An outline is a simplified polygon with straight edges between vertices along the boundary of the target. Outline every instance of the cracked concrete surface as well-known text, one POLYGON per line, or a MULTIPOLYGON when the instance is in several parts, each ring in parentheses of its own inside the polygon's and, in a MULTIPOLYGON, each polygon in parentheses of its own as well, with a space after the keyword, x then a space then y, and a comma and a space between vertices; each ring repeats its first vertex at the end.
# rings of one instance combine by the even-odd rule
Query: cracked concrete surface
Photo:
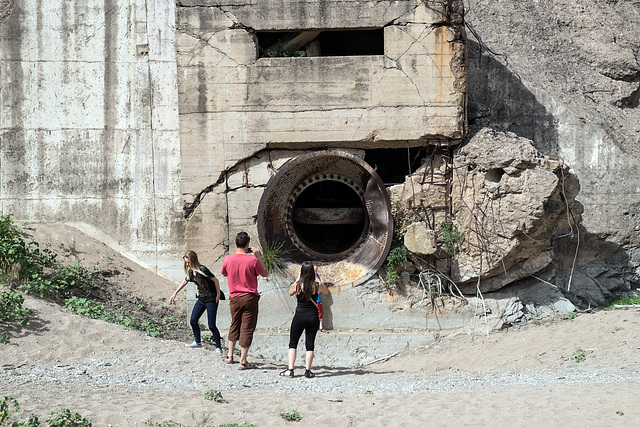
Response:
MULTIPOLYGON (((460 141, 465 129, 464 102, 466 77, 452 65, 465 59, 460 26, 449 23, 451 13, 439 2, 379 2, 366 5, 373 10, 363 14, 365 2, 288 2, 292 10, 282 11, 280 3, 247 4, 242 2, 184 1, 178 4, 177 23, 178 81, 182 156, 185 218, 199 217, 204 228, 207 221, 204 215, 205 194, 229 192, 229 185, 222 185, 232 171, 246 159, 261 153, 268 147, 282 149, 305 149, 317 147, 352 148, 377 148, 424 144, 431 139, 460 141), (285 58, 258 58, 256 31, 290 31, 310 29, 344 29, 365 27, 384 28, 384 55, 365 56, 285 58), (190 154, 195 148, 203 153, 200 157, 190 154)), ((209 213, 214 220, 229 215, 229 206, 221 206, 218 199, 217 213, 209 213)), ((450 7, 460 7, 458 2, 451 2, 450 7)), ((251 192, 250 198, 260 196, 251 192)))

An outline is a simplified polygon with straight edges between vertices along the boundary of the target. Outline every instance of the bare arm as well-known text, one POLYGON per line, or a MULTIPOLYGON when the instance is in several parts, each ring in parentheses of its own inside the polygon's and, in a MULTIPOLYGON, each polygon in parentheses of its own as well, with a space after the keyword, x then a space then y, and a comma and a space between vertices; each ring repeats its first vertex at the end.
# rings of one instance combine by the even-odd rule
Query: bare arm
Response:
POLYGON ((212 279, 215 285, 216 291, 216 303, 219 303, 220 299, 220 287, 219 280, 215 277, 212 278, 212 279))
POLYGON ((175 291, 172 295, 169 300, 169 304, 173 303, 179 292, 180 291, 186 286, 187 282, 188 281, 184 280, 175 291))
POLYGON ((325 295, 329 293, 328 288, 320 281, 319 283, 318 292, 325 295))
MULTIPOLYGON (((264 268, 264 265, 261 252, 260 250, 256 248, 252 248, 253 253, 254 255, 260 262, 263 266, 264 268)), ((259 274, 264 277, 268 277, 268 272, 265 267, 264 271, 259 274)))
POLYGON ((328 288, 324 285, 322 280, 319 275, 317 271, 317 265, 315 269, 317 279, 316 283, 318 283, 318 293, 325 294, 325 295, 329 293, 328 288))
POLYGON ((291 286, 289 290, 289 295, 292 296, 296 294, 298 281, 296 280, 291 286))

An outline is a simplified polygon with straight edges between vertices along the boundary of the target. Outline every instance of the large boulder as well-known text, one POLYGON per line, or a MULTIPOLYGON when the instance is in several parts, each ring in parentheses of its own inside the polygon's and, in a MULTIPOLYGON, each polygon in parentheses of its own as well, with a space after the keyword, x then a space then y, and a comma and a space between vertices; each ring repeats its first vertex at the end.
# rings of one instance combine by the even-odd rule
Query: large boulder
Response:
POLYGON ((454 169, 452 194, 453 222, 462 235, 464 240, 452 260, 452 279, 458 283, 462 292, 470 294, 497 290, 509 284, 544 270, 552 261, 551 242, 557 231, 565 227, 576 231, 582 211, 582 206, 574 200, 579 191, 579 182, 562 161, 543 156, 535 149, 531 141, 511 133, 504 133, 485 128, 473 136, 456 154, 453 160, 454 169))

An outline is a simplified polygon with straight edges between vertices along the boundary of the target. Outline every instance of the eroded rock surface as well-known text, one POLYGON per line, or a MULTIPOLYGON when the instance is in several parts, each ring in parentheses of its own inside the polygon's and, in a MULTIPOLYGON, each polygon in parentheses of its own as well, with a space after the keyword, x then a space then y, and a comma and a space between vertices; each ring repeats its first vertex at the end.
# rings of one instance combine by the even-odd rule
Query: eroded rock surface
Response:
POLYGON ((464 241, 452 261, 452 278, 459 283, 464 293, 484 292, 496 290, 525 277, 533 275, 547 267, 553 258, 550 252, 552 238, 560 228, 577 225, 583 207, 574 200, 579 191, 579 185, 566 164, 541 155, 528 140, 511 133, 504 133, 485 128, 474 136, 456 155, 453 161, 454 167, 452 197, 454 223, 462 234, 464 241))

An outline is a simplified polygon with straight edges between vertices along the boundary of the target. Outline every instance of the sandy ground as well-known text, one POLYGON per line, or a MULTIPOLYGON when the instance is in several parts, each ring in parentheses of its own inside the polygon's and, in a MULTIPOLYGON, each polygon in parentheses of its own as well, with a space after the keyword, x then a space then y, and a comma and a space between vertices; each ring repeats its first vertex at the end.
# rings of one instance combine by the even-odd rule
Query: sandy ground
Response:
MULTIPOLYGON (((315 379, 296 378, 288 379, 277 377, 282 365, 249 357, 259 368, 240 372, 236 364, 228 365, 209 348, 186 349, 183 342, 157 339, 104 322, 79 317, 51 303, 28 297, 24 304, 35 311, 29 326, 13 333, 10 343, 0 346, 0 396, 15 396, 22 407, 8 421, 25 421, 32 412, 44 422, 52 410, 67 408, 92 420, 94 426, 130 426, 174 422, 190 426, 248 422, 258 426, 309 425, 349 426, 388 425, 566 425, 571 426, 640 425, 640 310, 586 312, 571 320, 553 320, 481 335, 465 330, 447 331, 430 347, 409 350, 385 361, 354 369, 323 364, 322 355, 317 355, 315 379), (279 413, 295 410, 303 417, 298 423, 285 421, 279 413), (224 401, 204 400, 205 390, 220 390, 224 401), (576 361, 577 355, 584 355, 584 360, 576 361)), ((157 284, 157 277, 133 273, 126 281, 129 290, 154 299, 158 294, 149 291, 151 283, 171 289, 172 283, 157 284)), ((110 254, 111 262, 127 263, 110 254)))

